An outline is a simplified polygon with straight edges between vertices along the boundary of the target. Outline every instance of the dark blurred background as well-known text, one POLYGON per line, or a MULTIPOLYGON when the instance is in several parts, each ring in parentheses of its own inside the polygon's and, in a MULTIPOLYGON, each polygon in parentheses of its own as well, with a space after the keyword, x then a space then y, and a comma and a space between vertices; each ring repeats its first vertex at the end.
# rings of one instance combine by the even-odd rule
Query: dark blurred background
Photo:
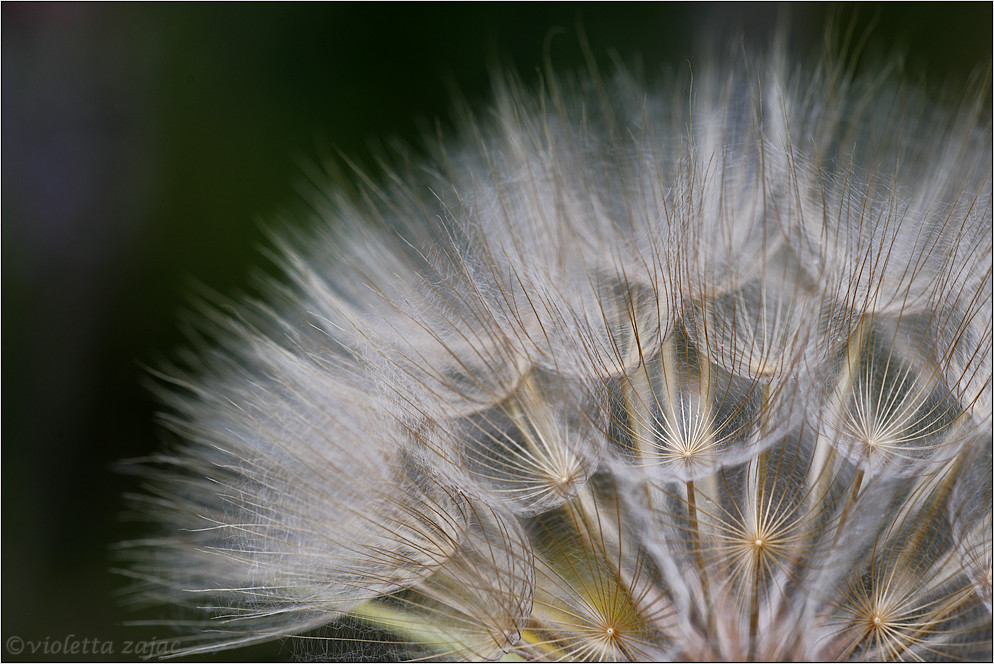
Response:
MULTIPOLYGON (((585 4, 18 4, 2 4, 2 631, 4 660, 136 660, 123 652, 125 641, 170 636, 166 630, 122 626, 131 617, 116 598, 128 581, 110 573, 112 543, 143 533, 123 518, 123 496, 137 481, 113 470, 116 460, 150 453, 164 438, 153 424, 156 403, 143 386, 146 369, 173 355, 182 341, 180 314, 198 282, 227 295, 251 290, 267 222, 300 216, 306 208, 297 190, 305 169, 339 150, 361 163, 371 163, 371 140, 397 138, 417 144, 419 121, 447 118, 454 86, 477 108, 488 99, 488 67, 499 58, 533 81, 551 34, 551 59, 558 70, 574 69, 583 62, 574 27, 580 20, 594 52, 605 64, 613 51, 628 63, 640 56, 650 73, 662 63, 678 68, 695 54, 694 44, 709 26, 739 26, 748 38, 764 39, 784 9, 777 5, 585 4), (60 647, 87 639, 113 642, 114 654, 59 652, 60 647)), ((843 27, 855 14, 857 35, 875 23, 872 40, 879 52, 903 51, 909 76, 930 85, 961 81, 991 61, 992 4, 803 5, 789 8, 794 43, 817 52, 829 17, 843 27)), ((226 658, 287 659, 295 650, 286 644, 268 644, 226 658)))

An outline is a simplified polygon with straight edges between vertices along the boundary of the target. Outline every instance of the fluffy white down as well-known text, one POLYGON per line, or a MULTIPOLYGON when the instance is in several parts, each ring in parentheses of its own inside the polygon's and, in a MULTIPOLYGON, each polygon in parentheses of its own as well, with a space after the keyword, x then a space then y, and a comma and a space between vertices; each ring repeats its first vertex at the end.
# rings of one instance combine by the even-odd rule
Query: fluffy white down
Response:
POLYGON ((840 64, 795 71, 778 55, 701 67, 648 86, 622 70, 611 78, 546 76, 535 91, 508 77, 496 81, 496 101, 485 114, 459 113, 458 135, 434 144, 427 159, 361 182, 359 197, 330 187, 306 229, 280 246, 288 286, 272 286, 268 302, 240 304, 237 316, 208 312, 204 332, 212 340, 163 381, 168 425, 187 442, 148 463, 151 484, 142 506, 171 530, 165 537, 131 543, 131 572, 148 600, 189 605, 196 621, 181 653, 210 651, 288 635, 322 636, 321 628, 344 619, 374 657, 462 659, 932 659, 991 656, 992 141, 989 79, 968 103, 950 107, 888 82, 855 80, 840 64))

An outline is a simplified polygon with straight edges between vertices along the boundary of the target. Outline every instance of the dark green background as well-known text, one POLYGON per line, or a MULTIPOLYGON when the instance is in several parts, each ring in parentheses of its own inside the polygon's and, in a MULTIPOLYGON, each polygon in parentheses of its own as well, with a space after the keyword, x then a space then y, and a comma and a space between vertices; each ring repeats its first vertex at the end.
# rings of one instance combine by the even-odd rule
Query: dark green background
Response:
MULTIPOLYGON (((181 312, 196 282, 227 294, 252 289, 252 265, 260 266, 265 223, 304 216, 297 188, 305 168, 338 151, 369 164, 371 140, 397 137, 417 144, 419 120, 445 119, 453 84, 478 108, 488 99, 488 68, 498 55, 530 80, 542 63, 544 41, 558 26, 567 30, 551 39, 551 59, 557 69, 573 69, 581 62, 573 25, 580 19, 601 62, 614 50, 627 62, 640 53, 649 73, 661 63, 677 67, 696 56, 693 45, 709 26, 740 26, 748 39, 764 40, 782 9, 776 5, 532 4, 111 5, 16 4, 2 4, 2 342, 3 640, 18 636, 27 641, 112 640, 119 652, 126 639, 169 636, 165 631, 122 627, 129 616, 114 597, 126 581, 109 573, 111 543, 142 534, 122 518, 122 494, 135 484, 111 469, 116 460, 154 451, 163 439, 153 423, 156 404, 143 387, 143 369, 171 356, 182 341, 181 312)), ((972 70, 991 62, 991 4, 945 4, 794 6, 790 18, 795 45, 817 52, 830 13, 843 23, 856 11, 860 31, 875 20, 874 49, 905 52, 908 74, 932 86, 961 84, 972 70)), ((288 658, 294 648, 276 644, 227 657, 288 658)), ((99 659, 104 657, 14 654, 4 649, 4 659, 99 659)))

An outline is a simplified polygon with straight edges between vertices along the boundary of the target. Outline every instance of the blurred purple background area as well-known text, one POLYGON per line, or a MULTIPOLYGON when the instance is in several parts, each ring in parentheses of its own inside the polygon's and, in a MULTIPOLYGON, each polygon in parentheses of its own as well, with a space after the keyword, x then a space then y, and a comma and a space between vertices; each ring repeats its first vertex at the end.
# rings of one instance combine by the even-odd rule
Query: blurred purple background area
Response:
MULTIPOLYGON (((410 5, 294 4, 6 4, 2 5, 2 346, 3 635, 37 643, 70 636, 115 641, 115 654, 3 652, 5 660, 135 660, 122 651, 125 640, 170 636, 167 629, 122 627, 132 617, 172 617, 167 610, 135 615, 122 607, 120 595, 128 580, 111 573, 113 543, 148 533, 124 517, 123 493, 137 490, 140 482, 113 469, 117 460, 149 454, 169 438, 154 425, 156 404, 145 387, 147 371, 173 356, 183 342, 183 310, 199 282, 227 296, 253 289, 252 273, 267 269, 257 248, 267 245, 265 225, 305 222, 307 206, 297 192, 306 168, 341 152, 375 169, 370 140, 396 138, 418 144, 420 120, 446 119, 453 85, 477 108, 488 100, 488 68, 498 55, 530 81, 536 80, 547 40, 555 68, 570 71, 583 63, 573 27, 581 20, 594 52, 606 62, 613 49, 627 63, 640 54, 650 75, 661 62, 678 68, 694 55, 693 42, 705 24, 739 25, 759 39, 773 28, 781 9, 775 5, 481 4, 410 5)), ((965 80, 972 70, 990 65, 991 4, 825 6, 797 5, 789 17, 797 44, 819 45, 831 10, 842 25, 856 11, 858 32, 876 20, 876 37, 883 49, 904 48, 909 75, 930 84, 965 80)), ((229 656, 233 658, 289 658, 293 646, 275 644, 229 656)))

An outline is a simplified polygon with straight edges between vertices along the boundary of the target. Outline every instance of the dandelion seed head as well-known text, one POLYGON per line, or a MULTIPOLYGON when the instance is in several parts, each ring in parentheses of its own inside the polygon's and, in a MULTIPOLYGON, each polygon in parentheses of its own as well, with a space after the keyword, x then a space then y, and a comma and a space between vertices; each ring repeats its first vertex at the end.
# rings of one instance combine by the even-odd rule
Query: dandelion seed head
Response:
POLYGON ((276 638, 323 639, 329 626, 351 626, 355 640, 412 660, 920 660, 989 657, 991 646, 992 157, 989 88, 954 109, 931 104, 921 94, 884 78, 860 79, 836 61, 805 70, 775 50, 770 56, 746 54, 649 87, 631 73, 546 76, 534 91, 511 75, 498 75, 490 113, 459 112, 456 133, 432 145, 429 158, 401 158, 378 180, 357 171, 357 196, 328 191, 316 205, 315 229, 281 242, 278 252, 290 284, 273 288, 267 303, 244 304, 230 316, 205 306, 205 342, 184 367, 163 372, 164 420, 186 443, 149 461, 145 511, 171 531, 129 546, 141 598, 182 605, 200 618, 175 654, 199 654, 276 638))

